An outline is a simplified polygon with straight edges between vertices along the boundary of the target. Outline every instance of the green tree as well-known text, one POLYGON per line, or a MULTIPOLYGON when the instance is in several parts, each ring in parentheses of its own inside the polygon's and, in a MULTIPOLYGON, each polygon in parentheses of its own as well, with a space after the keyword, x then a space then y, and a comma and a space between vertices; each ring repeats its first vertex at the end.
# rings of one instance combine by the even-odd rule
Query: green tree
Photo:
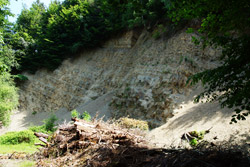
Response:
POLYGON ((15 33, 13 36, 13 46, 21 66, 20 70, 27 70, 31 72, 44 67, 48 69, 53 70, 58 67, 65 58, 71 57, 80 50, 87 50, 99 46, 101 42, 121 31, 128 28, 132 28, 136 26, 141 26, 156 22, 156 18, 161 16, 164 12, 162 2, 155 0, 124 0, 97 0, 93 1, 87 0, 65 0, 64 2, 54 1, 51 3, 47 9, 38 1, 35 2, 30 9, 23 9, 23 10, 17 20, 15 27, 15 33))
POLYGON ((12 74, 11 76, 10 72, 12 67, 17 65, 16 64, 15 58, 14 56, 14 52, 11 48, 6 39, 9 29, 9 24, 7 18, 7 16, 11 15, 8 8, 6 7, 10 1, 6 0, 0 0, 0 53, 0 120, 3 124, 4 125, 8 125, 10 116, 10 111, 16 107, 18 103, 18 99, 17 90, 15 86, 14 86, 12 74))
POLYGON ((197 44, 202 43, 204 47, 209 46, 221 47, 223 51, 221 57, 223 64, 217 68, 204 71, 195 75, 191 78, 193 83, 194 84, 200 81, 205 85, 205 91, 200 94, 195 100, 198 101, 206 96, 209 101, 217 100, 221 103, 222 107, 226 106, 230 108, 235 107, 236 114, 233 115, 232 122, 237 122, 237 120, 244 120, 249 113, 250 107, 250 55, 249 57, 250 49, 250 36, 249 32, 250 28, 250 2, 246 0, 237 1, 233 0, 195 0, 197 1, 189 0, 184 1, 178 0, 163 0, 168 11, 168 16, 176 23, 185 20, 190 20, 195 19, 200 21, 200 27, 192 30, 198 32, 202 35, 200 39, 193 39, 197 44), (247 110, 246 113, 242 111, 247 110))

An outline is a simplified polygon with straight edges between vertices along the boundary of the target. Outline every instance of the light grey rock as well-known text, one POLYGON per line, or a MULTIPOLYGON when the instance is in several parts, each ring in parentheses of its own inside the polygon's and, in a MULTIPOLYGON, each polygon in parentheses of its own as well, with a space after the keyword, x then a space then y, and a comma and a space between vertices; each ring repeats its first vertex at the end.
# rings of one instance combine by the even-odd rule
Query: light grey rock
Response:
POLYGON ((20 109, 31 112, 56 111, 61 108, 71 111, 76 108, 81 112, 88 111, 93 116, 99 111, 100 116, 106 115, 106 118, 111 117, 118 117, 130 115, 132 117, 147 120, 153 126, 158 126, 166 122, 166 119, 171 116, 175 108, 182 102, 192 89, 192 87, 186 85, 186 81, 189 76, 202 70, 216 67, 218 64, 217 58, 220 51, 209 48, 203 51, 199 46, 195 46, 192 41, 193 34, 188 34, 183 30, 167 40, 163 38, 156 40, 152 38, 150 33, 145 30, 141 32, 128 32, 103 44, 103 48, 83 52, 79 57, 73 60, 69 59, 64 61, 60 67, 53 72, 49 72, 43 69, 39 71, 34 75, 23 73, 30 79, 20 87, 20 109), (111 107, 107 107, 110 102, 111 107))

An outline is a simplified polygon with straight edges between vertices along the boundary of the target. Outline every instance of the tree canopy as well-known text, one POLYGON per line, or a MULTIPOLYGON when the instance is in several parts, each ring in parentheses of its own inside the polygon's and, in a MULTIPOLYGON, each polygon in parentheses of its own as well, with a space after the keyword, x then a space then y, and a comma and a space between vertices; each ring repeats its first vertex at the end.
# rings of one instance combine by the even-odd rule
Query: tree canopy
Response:
POLYGON ((11 68, 17 65, 15 58, 14 52, 8 42, 8 35, 10 32, 10 24, 7 19, 7 15, 8 16, 12 15, 9 10, 6 6, 9 4, 9 0, 0 0, 0 121, 3 125, 7 125, 10 121, 10 110, 14 109, 17 105, 18 103, 18 99, 17 90, 13 82, 13 76, 10 74, 11 68))
POLYGON ((205 91, 196 97, 196 102, 203 98, 207 97, 209 101, 217 100, 221 103, 222 107, 226 106, 230 108, 235 108, 236 113, 233 117, 232 122, 237 122, 237 120, 244 120, 249 113, 250 107, 250 55, 249 57, 250 49, 250 2, 246 0, 237 1, 233 0, 188 0, 184 1, 177 0, 173 1, 165 1, 168 5, 169 16, 175 23, 183 19, 197 19, 201 21, 199 28, 190 32, 197 31, 202 35, 200 39, 194 39, 196 43, 202 43, 204 47, 209 46, 221 47, 222 51, 221 60, 224 64, 214 69, 210 69, 192 76, 191 78, 194 84, 200 81, 205 85, 205 91))

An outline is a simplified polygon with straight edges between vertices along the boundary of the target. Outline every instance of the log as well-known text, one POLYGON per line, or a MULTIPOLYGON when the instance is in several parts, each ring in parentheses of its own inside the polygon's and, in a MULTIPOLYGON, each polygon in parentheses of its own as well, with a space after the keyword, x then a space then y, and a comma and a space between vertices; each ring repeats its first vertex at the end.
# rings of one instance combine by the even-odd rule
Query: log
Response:
POLYGON ((71 131, 76 130, 76 127, 73 125, 69 125, 71 126, 61 127, 60 126, 59 130, 64 131, 71 131))
POLYGON ((89 128, 95 128, 96 126, 95 125, 91 125, 86 123, 80 122, 75 122, 74 124, 75 126, 79 126, 89 128))
POLYGON ((47 146, 40 143, 35 143, 35 146, 40 146, 45 147, 47 146))
POLYGON ((49 144, 45 138, 41 137, 39 137, 39 140, 46 144, 46 145, 50 145, 49 144))
POLYGON ((38 137, 39 138, 40 137, 44 137, 42 138, 48 139, 49 135, 42 133, 34 132, 34 135, 38 137))

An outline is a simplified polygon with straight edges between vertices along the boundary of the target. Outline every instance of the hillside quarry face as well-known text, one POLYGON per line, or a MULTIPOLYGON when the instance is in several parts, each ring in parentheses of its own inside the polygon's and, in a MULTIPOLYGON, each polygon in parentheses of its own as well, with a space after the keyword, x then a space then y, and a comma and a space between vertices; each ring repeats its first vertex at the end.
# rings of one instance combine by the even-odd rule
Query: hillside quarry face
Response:
POLYGON ((62 109, 70 111, 76 108, 80 112, 87 110, 92 116, 99 112, 100 116, 106 115, 107 117, 118 118, 123 116, 127 116, 148 121, 149 125, 153 127, 159 126, 165 123, 167 119, 173 116, 175 109, 180 108, 180 104, 187 99, 195 88, 185 84, 189 76, 207 69, 216 67, 218 64, 217 58, 219 51, 209 48, 202 50, 201 47, 193 44, 192 39, 193 34, 187 34, 184 30, 169 37, 163 34, 160 39, 154 39, 151 33, 144 30, 142 31, 130 31, 108 41, 100 48, 90 51, 86 51, 80 54, 77 58, 65 60, 59 68, 52 72, 44 70, 40 70, 34 75, 23 73, 30 79, 20 87, 20 110, 31 111, 29 112, 56 111, 62 109))

